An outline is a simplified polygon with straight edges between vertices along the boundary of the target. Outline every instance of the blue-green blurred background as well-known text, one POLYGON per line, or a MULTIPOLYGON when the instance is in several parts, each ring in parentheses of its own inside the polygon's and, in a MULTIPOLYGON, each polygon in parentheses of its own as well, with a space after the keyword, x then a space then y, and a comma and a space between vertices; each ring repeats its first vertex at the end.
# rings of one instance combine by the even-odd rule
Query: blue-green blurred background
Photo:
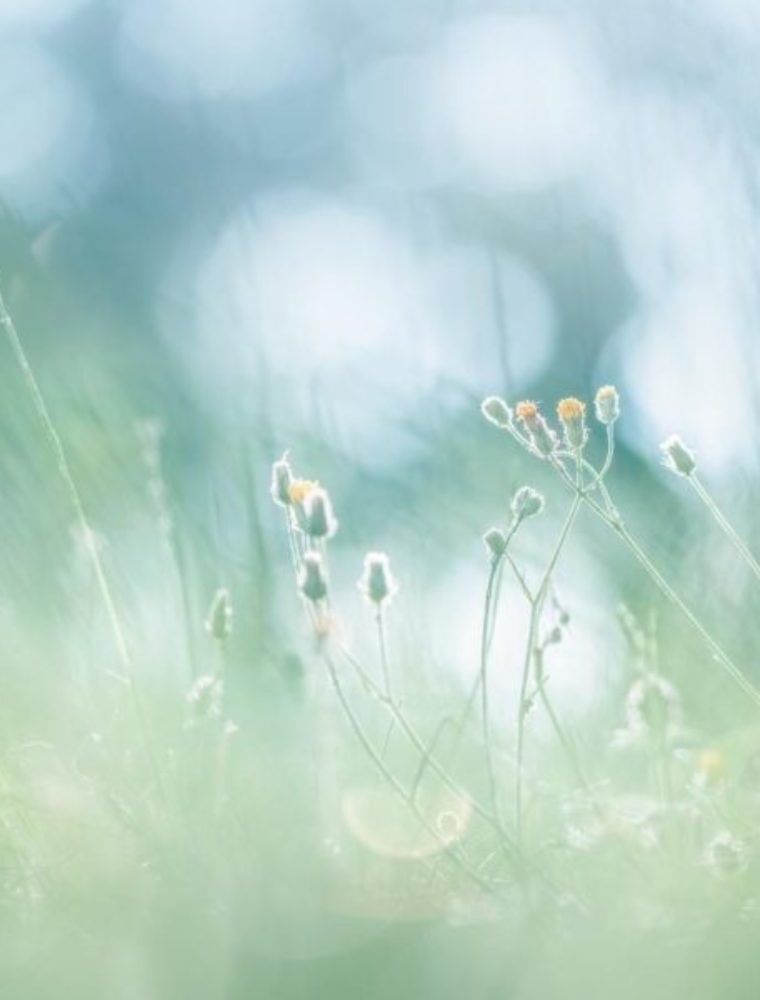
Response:
MULTIPOLYGON (((740 563, 685 486, 658 466, 657 442, 677 431, 696 449, 701 471, 752 546, 757 539, 759 394, 760 10, 754 0, 0 0, 0 284, 71 462, 121 613, 160 753, 185 807, 184 826, 168 829, 150 797, 130 713, 109 715, 119 663, 71 502, 6 341, 0 341, 0 834, 3 919, 12 997, 46 997, 51 983, 77 997, 172 998, 356 996, 542 996, 635 996, 613 967, 616 957, 646 967, 649 943, 616 936, 596 988, 563 937, 558 964, 541 961, 541 941, 514 914, 453 911, 444 897, 447 926, 406 927, 424 918, 405 894, 409 877, 360 850, 323 802, 371 771, 354 750, 320 743, 324 709, 291 575, 280 513, 268 499, 270 463, 289 448, 295 471, 328 485, 341 523, 330 557, 342 637, 363 655, 376 656, 372 619, 354 587, 366 549, 387 549, 402 586, 389 625, 393 664, 427 735, 474 675, 486 564, 481 532, 506 520, 510 492, 527 481, 547 494, 546 519, 516 540, 516 555, 530 573, 545 562, 567 502, 560 484, 479 417, 483 395, 539 399, 550 414, 556 398, 616 383, 623 401, 612 487, 629 524, 749 675, 756 676, 758 603, 740 563), (236 621, 227 656, 227 712, 240 727, 241 762, 228 826, 215 826, 201 756, 183 728, 184 695, 194 676, 215 667, 203 617, 218 585, 230 588, 236 621), (402 886, 388 905, 385 878, 402 886)), ((614 611, 623 600, 659 649, 654 667, 678 684, 699 741, 741 724, 747 711, 703 648, 600 525, 584 515, 562 558, 556 583, 572 622, 551 674, 554 698, 602 780, 632 674, 614 611)), ((494 646, 494 728, 510 742, 525 612, 516 588, 507 592, 494 646)), ((617 859, 594 876, 615 903, 617 859)), ((536 719, 530 761, 551 741, 544 720, 536 719)), ((588 952, 609 953, 589 929, 588 952)))
MULTIPOLYGON (((297 470, 328 483, 338 504, 351 587, 362 547, 389 547, 420 618, 429 604, 442 649, 469 656, 480 585, 479 533, 503 514, 509 491, 526 478, 547 489, 541 470, 528 469, 477 417, 477 401, 488 392, 537 397, 550 409, 559 394, 589 395, 600 381, 618 384, 624 403, 616 486, 630 491, 632 523, 673 558, 685 557, 695 595, 709 573, 732 602, 744 593, 742 579, 717 543, 706 556, 687 501, 656 470, 656 444, 667 432, 682 432, 749 532, 757 465, 758 71, 760 17, 752 0, 680 2, 356 2, 352 0, 220 0, 210 5, 171 0, 4 0, 0 6, 0 199, 0 270, 6 294, 134 616, 148 632, 159 632, 175 593, 163 605, 151 590, 150 560, 161 560, 160 535, 169 533, 186 587, 184 610, 198 617, 218 582, 245 589, 241 627, 271 639, 279 575, 271 567, 285 552, 265 497, 269 461, 290 446, 297 470), (157 526, 145 457, 145 434, 158 437, 172 525, 157 526)), ((71 599, 70 512, 6 351, 2 355, 4 602, 7 616, 42 615, 71 599)), ((573 555, 579 600, 603 591, 602 619, 627 586, 614 552, 594 533, 573 555)), ((559 517, 561 492, 549 508, 559 517)))

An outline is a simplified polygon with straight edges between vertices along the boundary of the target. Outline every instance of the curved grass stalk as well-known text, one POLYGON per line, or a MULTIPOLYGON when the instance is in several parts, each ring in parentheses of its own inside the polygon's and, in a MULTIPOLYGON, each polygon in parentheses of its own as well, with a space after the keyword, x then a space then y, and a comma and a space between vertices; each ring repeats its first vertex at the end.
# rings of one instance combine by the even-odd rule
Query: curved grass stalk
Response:
POLYGON ((55 458, 59 473, 69 495, 85 543, 108 619, 121 665, 125 675, 120 679, 131 684, 132 663, 124 631, 111 588, 98 548, 97 542, 86 513, 81 495, 74 479, 64 446, 50 415, 48 408, 13 321, 7 310, 2 293, 0 293, 0 325, 5 331, 12 351, 25 383, 28 394, 55 458))

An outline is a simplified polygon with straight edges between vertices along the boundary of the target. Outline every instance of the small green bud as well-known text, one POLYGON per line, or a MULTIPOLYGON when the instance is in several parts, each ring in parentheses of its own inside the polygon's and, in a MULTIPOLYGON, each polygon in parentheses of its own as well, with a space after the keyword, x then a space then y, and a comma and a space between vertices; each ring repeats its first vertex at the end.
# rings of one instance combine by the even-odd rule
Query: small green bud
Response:
POLYGON ((483 541, 488 552, 496 559, 500 559, 504 554, 507 548, 507 539, 503 532, 497 528, 492 527, 483 535, 483 541))

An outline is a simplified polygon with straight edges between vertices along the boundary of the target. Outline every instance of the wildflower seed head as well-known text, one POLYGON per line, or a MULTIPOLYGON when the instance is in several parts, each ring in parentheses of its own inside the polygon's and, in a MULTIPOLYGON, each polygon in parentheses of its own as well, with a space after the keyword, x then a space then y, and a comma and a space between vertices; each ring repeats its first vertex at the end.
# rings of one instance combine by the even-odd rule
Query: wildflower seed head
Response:
POLYGON ((205 674, 197 678, 187 694, 186 699, 190 713, 190 725, 197 724, 206 719, 213 719, 221 717, 223 697, 223 683, 220 677, 209 674, 205 674))
POLYGON ((736 838, 727 830, 716 835, 707 847, 705 861, 718 876, 729 876, 743 869, 747 863, 747 851, 744 843, 736 838))
POLYGON ((679 436, 673 434, 660 445, 666 467, 676 474, 686 477, 692 476, 697 467, 695 455, 683 442, 679 436))
POLYGON ((388 556, 381 552, 370 552, 365 555, 363 573, 358 583, 358 587, 369 603, 379 607, 387 603, 394 597, 398 590, 397 582, 391 573, 388 556))
POLYGON ((555 434, 550 428, 543 417, 539 412, 537 404, 532 401, 523 401, 517 404, 515 411, 517 417, 523 424, 529 436, 532 445, 538 455, 542 457, 548 457, 555 452, 557 445, 557 439, 555 434))
POLYGON ((338 523, 334 516, 330 499, 326 491, 320 487, 314 486, 306 496, 303 504, 304 510, 304 532, 313 539, 328 539, 333 537, 337 530, 338 523))
POLYGON ((232 630, 233 611, 229 593, 226 588, 219 588, 213 598, 206 620, 206 629, 213 638, 219 641, 223 641, 228 638, 232 630))
POLYGON ((291 489, 293 482, 292 472, 286 452, 278 461, 274 462, 272 468, 271 485, 270 492, 273 500, 278 506, 287 507, 292 504, 291 489))
POLYGON ((327 596, 328 591, 326 574, 322 557, 319 553, 311 551, 304 554, 299 582, 299 588, 302 594, 311 602, 317 604, 327 596))
POLYGON ((523 486, 517 490, 512 499, 511 504, 511 510, 514 518, 519 523, 528 518, 536 516, 541 513, 544 507, 544 500, 543 496, 529 486, 523 486))
POLYGON ((595 414, 598 421, 606 426, 612 424, 619 418, 620 407, 619 395, 616 388, 611 385, 606 385, 599 388, 595 396, 595 414))
POLYGON ((507 540, 503 532, 496 527, 492 527, 484 534, 483 539, 484 544, 487 550, 494 559, 500 559, 506 551, 507 545, 507 540))
POLYGON ((534 401, 526 400, 518 403, 515 409, 516 417, 527 424, 538 416, 538 406, 534 401))
POLYGON ((490 396, 483 401, 481 405, 481 411, 483 415, 489 422, 502 429, 510 429, 513 425, 513 412, 502 398, 494 396, 490 396))
POLYGON ((318 482, 305 479, 294 479, 290 484, 288 491, 290 502, 295 505, 303 505, 310 493, 319 486, 318 482))
POLYGON ((626 713, 629 731, 633 733, 646 733, 658 740, 664 739, 673 729, 679 726, 681 719, 681 704, 678 692, 669 681, 659 675, 649 674, 636 680, 630 689, 626 701, 626 713))
POLYGON ((557 414, 562 425, 566 444, 571 451, 579 451, 585 446, 588 435, 585 422, 585 404, 576 398, 571 397, 560 400, 557 406, 557 414))

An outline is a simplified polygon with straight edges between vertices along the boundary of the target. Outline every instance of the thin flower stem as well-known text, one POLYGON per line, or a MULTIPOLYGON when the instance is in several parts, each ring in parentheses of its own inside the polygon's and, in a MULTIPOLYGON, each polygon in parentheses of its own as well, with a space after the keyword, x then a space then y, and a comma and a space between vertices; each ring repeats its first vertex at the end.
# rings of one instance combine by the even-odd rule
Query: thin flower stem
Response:
POLYGON ((451 859, 453 863, 484 891, 491 891, 491 887, 452 844, 444 839, 419 808, 412 793, 406 789, 388 767, 374 748, 360 721, 354 712, 342 686, 334 663, 327 650, 323 649, 323 654, 332 686, 345 715, 356 737, 369 757, 390 786, 407 805, 424 830, 434 838, 451 859))
POLYGON ((557 737, 564 751, 574 775, 579 784, 585 791, 589 791, 589 785, 582 768, 577 754, 571 740, 565 731, 546 691, 545 677, 539 677, 537 688, 539 697, 557 737))
POLYGON ((494 589, 503 560, 499 557, 493 557, 487 585, 481 633, 479 681, 481 696, 481 706, 484 747, 491 805, 497 820, 500 816, 500 811, 490 732, 489 705, 488 664, 489 640, 489 625, 494 589))
POLYGON ((378 605, 376 613, 376 619, 379 653, 383 682, 386 694, 389 699, 392 697, 392 689, 387 648, 385 624, 384 615, 382 607, 378 605))
POLYGON ((690 484, 698 496, 705 505, 717 523, 732 543, 756 578, 760 581, 760 564, 749 549, 746 544, 727 519, 702 483, 694 473, 687 477, 690 484))
MULTIPOLYGON (((745 676, 658 569, 625 526, 615 507, 612 514, 603 508, 586 492, 581 498, 607 526, 611 528, 626 545, 657 587, 672 604, 677 607, 710 650, 716 660, 736 684, 756 705, 760 706, 760 692, 745 676)), ((555 466, 568 487, 577 493, 575 485, 563 467, 558 464, 555 466)))
POLYGON ((387 699, 377 683, 345 646, 340 645, 340 652, 353 668, 364 686, 374 697, 390 711, 409 740, 426 760, 426 764, 453 793, 470 802, 474 812, 494 829, 509 848, 514 852, 515 843, 513 838, 496 817, 475 798, 461 787, 434 755, 431 747, 427 746, 415 728, 395 701, 387 699))
POLYGON ((527 712, 527 689, 536 646, 538 628, 545 598, 552 575, 556 567, 559 557, 579 511, 583 497, 582 489, 578 488, 547 567, 531 605, 529 624, 522 670, 518 708, 515 793, 515 816, 518 846, 522 846, 523 820, 523 776, 525 723, 527 712))

